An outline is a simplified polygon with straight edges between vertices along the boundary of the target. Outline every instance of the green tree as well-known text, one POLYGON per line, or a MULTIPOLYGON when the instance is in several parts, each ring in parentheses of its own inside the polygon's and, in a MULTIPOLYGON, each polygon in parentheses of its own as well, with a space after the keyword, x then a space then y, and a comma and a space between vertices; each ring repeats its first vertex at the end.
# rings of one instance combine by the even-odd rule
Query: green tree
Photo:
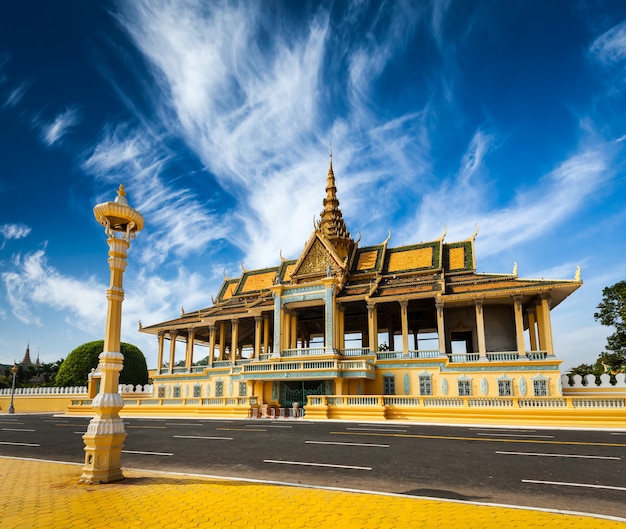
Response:
POLYGON ((578 375, 585 376, 589 374, 595 374, 596 369, 595 365, 591 364, 584 364, 584 363, 572 368, 567 373, 568 376, 578 375))
MULTIPOLYGON (((92 368, 97 368, 99 354, 103 352, 104 339, 83 344, 72 351, 63 362, 59 368, 56 377, 56 386, 79 386, 87 384, 88 376, 92 368)), ((124 358, 124 365, 120 375, 120 384, 146 384, 148 380, 148 372, 145 357, 139 348, 131 344, 121 342, 120 348, 124 358)))
POLYGON ((611 286, 604 288, 602 302, 597 306, 598 312, 594 313, 594 318, 603 325, 613 327, 615 332, 607 337, 606 351, 600 354, 599 363, 604 365, 611 371, 619 371, 624 369, 626 364, 626 281, 621 281, 611 286))

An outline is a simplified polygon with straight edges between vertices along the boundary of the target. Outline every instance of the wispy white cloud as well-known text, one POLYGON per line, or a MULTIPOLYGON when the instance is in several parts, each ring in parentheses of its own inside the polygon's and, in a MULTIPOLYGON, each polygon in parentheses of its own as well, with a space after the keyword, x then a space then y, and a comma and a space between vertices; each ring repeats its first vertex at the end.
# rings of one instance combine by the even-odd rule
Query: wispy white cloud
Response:
POLYGON ((0 235, 3 239, 0 245, 0 249, 4 248, 7 241, 12 240, 17 240, 28 236, 31 231, 30 227, 22 223, 11 223, 7 224, 0 225, 0 235))
MULTIPOLYGON (((585 149, 562 162, 551 172, 536 180, 536 184, 516 194, 511 203, 495 207, 489 201, 489 189, 474 181, 471 186, 463 185, 462 179, 457 180, 460 185, 444 186, 424 197, 416 224, 420 227, 420 233, 436 233, 440 226, 441 219, 448 219, 448 236, 450 240, 466 238, 473 233, 475 223, 481 228, 479 241, 481 256, 486 257, 549 232, 580 209, 612 174, 610 168, 611 152, 604 145, 585 149)), ((462 166, 461 175, 467 170, 468 164, 462 166)), ((470 165, 475 170, 476 157, 470 165)))
MULTIPOLYGON (((328 144, 331 138, 339 153, 336 171, 345 198, 357 186, 361 197, 381 197, 381 186, 391 192, 390 175, 396 180, 396 190, 413 182, 416 174, 426 169, 428 144, 421 111, 382 119, 368 108, 368 91, 396 50, 403 47, 418 21, 409 4, 393 3, 382 7, 375 22, 377 38, 355 50, 343 45, 330 28, 329 13, 321 9, 296 28, 250 4, 219 2, 207 5, 200 2, 136 2, 125 6, 120 21, 155 69, 155 78, 162 83, 163 104, 176 118, 167 128, 178 129, 189 145, 226 190, 238 199, 232 220, 246 229, 229 226, 232 239, 247 255, 246 264, 273 265, 281 248, 285 256, 296 256, 313 227, 310 218, 321 210, 328 144), (341 101, 349 99, 343 115, 327 114, 333 93, 344 86, 347 62, 350 81, 345 93, 336 94, 341 101), (344 53, 328 71, 328 53, 344 53)), ((359 200, 355 195, 342 203, 346 216, 359 212, 359 200)), ((353 23, 363 15, 352 3, 353 23)))
MULTIPOLYGON (((81 279, 66 275, 49 264, 45 250, 38 250, 28 254, 15 256, 11 270, 3 273, 1 277, 7 292, 7 301, 14 316, 24 323, 45 327, 49 309, 65 315, 65 323, 93 336, 100 336, 104 331, 107 301, 105 296, 107 286, 93 277, 81 279)), ((166 279, 141 267, 135 272, 136 266, 130 265, 125 275, 125 297, 123 308, 122 339, 140 344, 147 355, 156 348, 151 337, 136 334, 139 320, 147 324, 172 318, 172 306, 183 307, 190 311, 207 305, 208 295, 204 288, 206 278, 182 268, 171 278, 166 279)))
MULTIPOLYGON (((202 200, 178 182, 165 182, 162 173, 172 157, 165 147, 162 138, 155 138, 152 133, 142 128, 133 129, 125 126, 120 126, 107 131, 85 159, 83 168, 108 184, 124 183, 129 194, 129 202, 146 217, 146 228, 137 245, 143 262, 154 267, 175 256, 180 258, 205 249, 209 242, 221 239, 225 234, 224 223, 217 218, 209 203, 202 200)), ((101 200, 110 200, 113 190, 107 187, 106 193, 101 200)), ((223 214, 224 218, 228 219, 228 214, 223 214)))
POLYGON ((22 322, 42 325, 42 319, 30 309, 33 303, 44 305, 59 310, 67 310, 82 320, 91 321, 99 319, 106 309, 106 301, 102 295, 105 287, 99 284, 92 278, 83 281, 63 275, 48 265, 44 250, 38 250, 23 256, 17 255, 14 259, 13 271, 3 272, 2 277, 7 293, 7 299, 11 306, 13 314, 22 322))
POLYGON ((598 37, 592 44, 590 48, 590 54, 601 62, 607 65, 613 65, 622 62, 626 57, 626 21, 624 21, 613 27, 598 37))
POLYGON ((41 128, 41 137, 43 142, 49 147, 53 146, 62 140, 63 136, 79 123, 80 117, 77 108, 67 108, 65 111, 57 115, 52 121, 42 125, 41 128))
POLYGON ((9 91, 8 95, 2 107, 9 108, 15 108, 19 103, 27 91, 30 87, 30 82, 22 82, 16 87, 9 91))

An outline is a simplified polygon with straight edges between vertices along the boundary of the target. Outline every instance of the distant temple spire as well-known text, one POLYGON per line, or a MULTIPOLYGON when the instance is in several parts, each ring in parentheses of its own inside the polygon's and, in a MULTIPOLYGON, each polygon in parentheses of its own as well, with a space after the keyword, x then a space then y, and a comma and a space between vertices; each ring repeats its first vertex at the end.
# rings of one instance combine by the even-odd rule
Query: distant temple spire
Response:
POLYGON ((327 179, 326 192, 326 196, 323 202, 323 209, 318 227, 321 233, 333 244, 339 255, 344 258, 353 247, 354 243, 346 226, 339 205, 339 201, 337 197, 337 192, 332 162, 332 147, 331 145, 329 167, 327 179))
POLYGON ((25 367, 33 365, 30 355, 29 343, 28 343, 24 357, 21 363, 22 366, 25 367))

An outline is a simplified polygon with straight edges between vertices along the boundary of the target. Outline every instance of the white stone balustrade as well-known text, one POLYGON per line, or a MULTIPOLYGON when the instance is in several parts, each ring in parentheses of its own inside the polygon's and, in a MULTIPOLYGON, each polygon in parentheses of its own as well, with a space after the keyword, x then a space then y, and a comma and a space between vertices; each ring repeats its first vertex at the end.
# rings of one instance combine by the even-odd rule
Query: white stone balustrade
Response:
POLYGON ((574 375, 570 377, 567 375, 561 375, 562 387, 565 389, 569 388, 574 389, 580 389, 585 388, 597 390, 597 389, 626 388, 626 373, 618 373, 615 377, 616 381, 616 385, 610 384, 610 375, 606 374, 602 374, 599 378, 600 384, 597 384, 595 374, 589 374, 584 376, 578 375, 574 375))

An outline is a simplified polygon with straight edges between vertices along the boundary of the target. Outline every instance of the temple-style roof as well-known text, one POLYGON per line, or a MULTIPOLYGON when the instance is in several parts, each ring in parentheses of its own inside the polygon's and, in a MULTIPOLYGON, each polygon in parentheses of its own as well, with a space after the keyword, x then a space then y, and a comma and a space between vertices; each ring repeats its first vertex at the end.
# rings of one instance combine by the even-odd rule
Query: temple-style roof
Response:
POLYGON ((352 240, 344 222, 337 196, 331 156, 321 218, 297 260, 284 260, 272 267, 243 272, 239 278, 226 278, 212 306, 190 313, 183 313, 180 318, 143 328, 144 332, 154 333, 187 326, 205 325, 209 322, 274 310, 273 290, 278 284, 284 288, 316 283, 332 277, 335 283, 334 295, 338 303, 358 301, 388 301, 427 298, 437 299, 449 304, 468 303, 475 299, 492 300, 520 297, 527 302, 540 295, 549 294, 552 307, 556 306, 582 284, 578 275, 572 280, 526 279, 517 277, 516 268, 512 274, 491 274, 477 273, 474 243, 477 233, 462 241, 444 242, 445 234, 436 240, 392 248, 388 247, 390 236, 381 244, 361 248, 352 240))

